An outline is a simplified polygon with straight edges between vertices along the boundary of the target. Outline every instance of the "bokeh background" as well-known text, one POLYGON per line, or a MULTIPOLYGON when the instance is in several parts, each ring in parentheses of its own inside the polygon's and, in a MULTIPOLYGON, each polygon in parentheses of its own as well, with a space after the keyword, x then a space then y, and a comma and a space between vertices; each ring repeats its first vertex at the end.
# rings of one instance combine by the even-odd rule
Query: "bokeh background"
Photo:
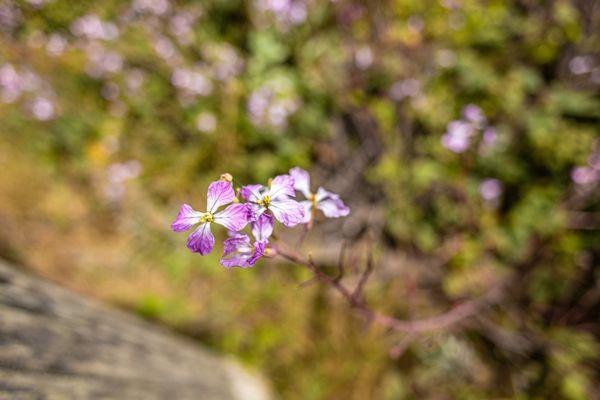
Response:
POLYGON ((600 96, 600 3, 596 0, 439 0, 279 0, 133 1, 0 0, 0 255, 64 285, 169 326, 224 354, 231 354, 265 373, 283 399, 598 399, 599 388, 600 254, 600 96), (262 182, 297 165, 311 170, 313 181, 339 193, 354 211, 348 218, 318 223, 304 247, 334 273, 339 250, 346 244, 350 266, 344 282, 353 283, 369 246, 373 248, 377 266, 365 292, 372 306, 404 319, 417 319, 445 312, 460 302, 477 297, 509 275, 517 277, 503 301, 457 326, 408 337, 366 324, 329 288, 309 281, 310 274, 298 266, 270 261, 248 270, 227 270, 218 265, 220 247, 204 258, 186 251, 184 235, 172 233, 168 227, 182 201, 202 208, 208 183, 228 171, 242 183, 262 182))

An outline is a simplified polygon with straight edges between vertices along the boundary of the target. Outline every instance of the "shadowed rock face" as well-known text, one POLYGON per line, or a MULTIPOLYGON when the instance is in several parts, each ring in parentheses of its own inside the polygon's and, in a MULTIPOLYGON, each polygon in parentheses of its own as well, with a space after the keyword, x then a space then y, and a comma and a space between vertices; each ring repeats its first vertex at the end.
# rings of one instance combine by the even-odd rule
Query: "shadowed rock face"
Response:
POLYGON ((271 398, 267 388, 260 378, 249 373, 233 361, 217 357, 193 343, 134 317, 108 308, 15 269, 0 261, 0 399, 139 399, 266 400, 271 398))

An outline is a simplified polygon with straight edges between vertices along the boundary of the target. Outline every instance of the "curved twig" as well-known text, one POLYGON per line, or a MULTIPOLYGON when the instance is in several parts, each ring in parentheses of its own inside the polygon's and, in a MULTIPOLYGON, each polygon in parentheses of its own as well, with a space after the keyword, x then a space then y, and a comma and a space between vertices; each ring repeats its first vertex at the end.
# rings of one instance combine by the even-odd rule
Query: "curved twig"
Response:
POLYGON ((280 257, 308 268, 315 276, 319 280, 325 283, 337 291, 347 300, 351 307, 368 320, 395 331, 413 333, 439 330, 449 327, 477 314, 486 308, 502 299, 505 293, 505 284, 500 284, 494 287, 483 296, 460 304, 444 313, 434 316, 417 320, 403 320, 381 313, 370 308, 361 297, 357 296, 336 279, 328 275, 316 266, 311 258, 307 258, 284 244, 280 243, 273 248, 280 257))

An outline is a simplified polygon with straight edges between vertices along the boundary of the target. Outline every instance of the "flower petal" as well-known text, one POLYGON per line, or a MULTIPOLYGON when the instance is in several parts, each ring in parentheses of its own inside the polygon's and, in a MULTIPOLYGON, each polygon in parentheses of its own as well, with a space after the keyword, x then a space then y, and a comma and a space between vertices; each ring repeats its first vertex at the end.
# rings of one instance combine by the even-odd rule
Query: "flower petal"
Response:
POLYGON ((257 221, 260 216, 266 211, 266 208, 258 204, 252 203, 245 203, 248 207, 248 217, 249 221, 257 221))
POLYGON ((241 188, 240 193, 242 197, 245 201, 250 201, 255 202, 259 201, 262 197, 262 193, 265 186, 258 184, 254 184, 252 185, 246 185, 241 188))
POLYGON ((310 177, 307 171, 298 167, 290 169, 289 173, 294 180, 294 189, 303 193, 306 198, 310 198, 309 197, 311 193, 310 188, 310 177))
POLYGON ((309 223, 312 217, 312 202, 307 200, 299 202, 304 208, 304 217, 302 221, 301 220, 301 224, 305 224, 309 223))
POLYGON ((247 264, 248 267, 252 267, 265 253, 266 248, 268 244, 268 240, 259 240, 261 241, 256 241, 253 245, 254 247, 254 251, 251 257, 248 259, 247 264))
POLYGON ((302 222, 304 218, 304 206, 295 200, 286 197, 282 197, 271 201, 269 208, 277 220, 289 227, 294 226, 302 222))
POLYGON ((273 217, 269 214, 263 213, 257 220, 256 222, 252 223, 252 226, 251 230, 253 235, 257 241, 264 240, 268 239, 271 235, 273 231, 274 221, 273 217))
POLYGON ((294 182, 294 178, 289 175, 279 175, 274 178, 270 186, 270 188, 267 194, 273 199, 286 196, 295 197, 294 182))
POLYGON ((207 197, 207 211, 213 212, 222 206, 231 203, 235 197, 235 193, 232 186, 231 182, 223 181, 215 181, 210 184, 208 188, 207 197))
POLYGON ((329 192, 326 190, 320 187, 317 192, 316 198, 317 202, 317 208, 323 212, 326 217, 332 218, 336 218, 346 216, 350 213, 350 209, 346 206, 337 194, 329 192))
POLYGON ((171 225, 171 229, 176 232, 183 232, 188 230, 195 224, 199 223, 202 213, 194 210, 191 206, 187 204, 183 204, 180 208, 177 216, 171 225))
POLYGON ((225 240, 223 244, 224 250, 223 255, 220 260, 220 262, 223 266, 228 268, 235 267, 247 267, 248 265, 247 261, 254 254, 254 248, 250 243, 250 238, 244 234, 237 234, 225 240))
POLYGON ((250 210, 247 204, 236 203, 230 205, 225 209, 215 214, 214 215, 214 222, 224 226, 229 230, 234 231, 238 231, 242 229, 247 225, 249 217, 250 210))
POLYGON ((215 239, 210 229, 210 223, 203 223, 190 234, 189 238, 188 236, 187 246, 192 252, 199 253, 203 255, 210 253, 215 243, 215 239))

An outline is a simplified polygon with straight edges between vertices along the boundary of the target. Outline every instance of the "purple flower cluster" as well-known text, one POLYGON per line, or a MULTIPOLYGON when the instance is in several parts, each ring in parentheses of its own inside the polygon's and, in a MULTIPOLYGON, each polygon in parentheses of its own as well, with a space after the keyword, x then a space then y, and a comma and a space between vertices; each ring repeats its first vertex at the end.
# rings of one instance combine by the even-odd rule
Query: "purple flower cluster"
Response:
POLYGON ((587 165, 583 166, 578 166, 572 169, 571 174, 571 178, 574 183, 581 187, 591 187, 600 181, 600 139, 596 141, 593 150, 587 161, 587 165))
POLYGON ((273 232, 275 220, 287 227, 310 223, 314 218, 316 209, 320 209, 326 217, 336 218, 348 215, 350 211, 337 194, 331 193, 320 187, 314 195, 310 190, 310 177, 304 169, 292 168, 289 174, 276 176, 267 186, 256 184, 241 186, 237 196, 232 184, 232 177, 225 173, 220 180, 211 183, 208 188, 206 212, 197 211, 187 204, 183 204, 171 226, 174 232, 183 232, 195 228, 188 238, 187 247, 193 252, 205 255, 211 252, 215 243, 215 238, 211 231, 211 224, 219 224, 228 229, 228 237, 223 244, 223 253, 220 263, 226 267, 251 267, 262 257, 274 251, 269 247, 269 239, 273 232), (295 200, 296 190, 304 194, 307 200, 299 202, 295 200), (249 225, 253 239, 241 231, 249 225))
POLYGON ((462 153, 469 149, 473 140, 480 131, 483 131, 481 146, 481 150, 485 150, 488 148, 493 147, 497 140, 497 134, 495 128, 487 125, 486 118, 480 107, 470 104, 463 108, 462 113, 462 118, 459 120, 454 120, 448 123, 446 132, 441 138, 441 144, 448 149, 456 153, 462 153))

